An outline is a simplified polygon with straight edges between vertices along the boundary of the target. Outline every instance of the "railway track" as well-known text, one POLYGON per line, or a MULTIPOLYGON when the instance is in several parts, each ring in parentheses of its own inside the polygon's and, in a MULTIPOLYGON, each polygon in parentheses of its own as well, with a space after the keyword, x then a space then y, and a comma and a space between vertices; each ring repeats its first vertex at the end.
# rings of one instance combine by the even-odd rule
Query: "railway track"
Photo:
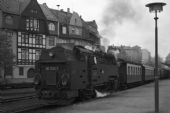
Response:
MULTIPOLYGON (((21 112, 24 113, 28 111, 34 111, 34 109, 40 109, 41 111, 41 108, 46 106, 50 106, 51 105, 47 105, 44 101, 38 99, 35 94, 29 95, 31 94, 26 95, 27 94, 22 95, 18 95, 18 98, 17 96, 12 98, 3 98, 3 101, 1 97, 0 106, 0 113, 17 113, 21 112)), ((96 92, 97 94, 97 98, 90 99, 81 101, 76 101, 74 104, 82 103, 96 100, 99 99, 112 97, 112 96, 120 94, 120 93, 125 90, 121 90, 122 91, 119 91, 111 93, 106 93, 96 92)), ((130 89, 132 88, 127 88, 130 89)), ((28 112, 31 113, 33 112, 28 112)), ((126 90, 128 89, 124 89, 126 90)))
POLYGON ((42 102, 37 98, 35 90, 32 88, 25 88, 21 89, 12 89, 0 90, 0 113, 17 113, 19 112, 28 110, 38 108, 44 106, 43 102, 42 102))
POLYGON ((30 98, 32 97, 28 98, 27 98, 19 100, 19 99, 17 100, 4 103, 0 104, 0 113, 16 113, 25 111, 38 108, 43 107, 44 105, 38 98, 34 97, 30 98))

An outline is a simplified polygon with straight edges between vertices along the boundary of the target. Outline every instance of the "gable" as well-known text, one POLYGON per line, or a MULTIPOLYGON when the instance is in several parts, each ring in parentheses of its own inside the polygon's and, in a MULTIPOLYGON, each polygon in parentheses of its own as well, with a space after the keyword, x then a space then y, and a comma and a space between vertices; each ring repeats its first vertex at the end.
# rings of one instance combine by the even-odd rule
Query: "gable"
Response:
MULTIPOLYGON (((37 1, 35 0, 31 0, 27 6, 26 5, 25 9, 22 9, 23 11, 22 10, 22 15, 25 16, 34 17, 40 19, 45 19, 45 17, 37 1)), ((22 7, 24 8, 24 6, 22 7)))
POLYGON ((29 4, 31 0, 18 0, 19 2, 19 7, 20 13, 22 13, 28 5, 29 4))
POLYGON ((59 20, 55 17, 46 4, 45 2, 44 4, 40 4, 40 6, 43 12, 47 19, 48 20, 54 21, 58 21, 59 20))
POLYGON ((70 20, 70 25, 72 25, 82 27, 82 23, 81 19, 77 13, 75 12, 74 11, 70 20))

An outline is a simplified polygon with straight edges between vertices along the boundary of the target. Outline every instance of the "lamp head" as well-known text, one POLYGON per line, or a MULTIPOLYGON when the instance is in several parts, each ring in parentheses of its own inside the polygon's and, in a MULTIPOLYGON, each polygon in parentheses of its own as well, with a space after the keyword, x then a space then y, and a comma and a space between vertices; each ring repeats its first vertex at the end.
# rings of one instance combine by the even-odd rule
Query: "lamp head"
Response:
POLYGON ((160 2, 156 2, 154 3, 150 3, 145 6, 148 7, 149 7, 149 11, 152 12, 159 12, 163 11, 163 6, 167 4, 166 3, 160 2))

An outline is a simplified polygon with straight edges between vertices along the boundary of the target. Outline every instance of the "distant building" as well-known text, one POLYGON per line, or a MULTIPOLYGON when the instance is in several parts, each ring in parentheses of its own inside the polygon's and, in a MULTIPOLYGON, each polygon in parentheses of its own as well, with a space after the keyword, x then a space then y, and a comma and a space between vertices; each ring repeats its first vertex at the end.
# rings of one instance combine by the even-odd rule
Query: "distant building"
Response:
POLYGON ((170 52, 166 57, 165 62, 166 64, 170 64, 170 52))
POLYGON ((108 49, 108 53, 112 53, 119 59, 123 59, 121 60, 137 63, 141 63, 142 58, 142 54, 141 49, 139 46, 129 47, 131 46, 110 46, 108 49))
POLYGON ((148 50, 144 49, 142 49, 142 64, 149 64, 151 61, 151 54, 148 50))

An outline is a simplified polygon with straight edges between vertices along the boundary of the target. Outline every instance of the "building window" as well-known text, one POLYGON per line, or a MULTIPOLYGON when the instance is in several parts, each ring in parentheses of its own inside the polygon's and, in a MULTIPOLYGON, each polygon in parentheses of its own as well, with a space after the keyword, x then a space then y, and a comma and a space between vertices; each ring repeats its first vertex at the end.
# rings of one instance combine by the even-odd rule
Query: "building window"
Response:
POLYGON ((5 20, 6 24, 12 25, 13 23, 13 18, 12 17, 8 15, 8 16, 5 17, 5 20))
MULTIPOLYGON (((17 62, 20 65, 34 65, 35 61, 38 60, 41 52, 42 47, 43 48, 45 48, 46 44, 45 39, 46 38, 45 35, 35 34, 28 33, 22 32, 18 32, 18 47, 17 62)), ((54 41, 53 42, 54 44, 54 41)))
POLYGON ((19 67, 19 75, 22 76, 24 75, 24 68, 23 67, 19 67))
POLYGON ((40 52, 41 52, 39 48, 39 50, 30 48, 28 49, 22 48, 18 48, 18 64, 23 65, 33 65, 34 64, 36 59, 39 59, 40 52))
POLYGON ((75 28, 72 28, 71 31, 72 34, 75 34, 75 28))
POLYGON ((76 33, 75 31, 76 35, 77 35, 81 34, 80 33, 78 28, 76 28, 76 33))
POLYGON ((43 45, 43 38, 37 35, 36 37, 35 35, 35 44, 38 45, 43 45))
POLYGON ((22 32, 18 32, 18 46, 31 47, 45 48, 45 35, 31 34, 22 32))
POLYGON ((55 25, 53 23, 49 23, 48 27, 50 31, 55 31, 55 25))
POLYGON ((77 19, 75 19, 75 25, 77 23, 77 19))
POLYGON ((49 37, 49 46, 54 46, 55 44, 55 38, 53 37, 49 37))
POLYGON ((62 29, 62 34, 66 34, 67 32, 67 30, 65 26, 63 26, 62 29))
POLYGON ((30 11, 30 12, 34 14, 37 14, 38 13, 37 10, 33 9, 30 11))
POLYGON ((29 39, 28 34, 22 34, 21 36, 22 38, 21 39, 22 41, 20 42, 27 44, 29 43, 29 39))
POLYGON ((39 20, 35 18, 28 18, 30 19, 26 19, 26 30, 37 31, 39 31, 39 20))
POLYGON ((35 60, 39 60, 39 59, 41 52, 40 50, 35 50, 35 60))
POLYGON ((29 58, 29 53, 28 49, 22 48, 21 51, 21 59, 24 59, 25 60, 29 58))

